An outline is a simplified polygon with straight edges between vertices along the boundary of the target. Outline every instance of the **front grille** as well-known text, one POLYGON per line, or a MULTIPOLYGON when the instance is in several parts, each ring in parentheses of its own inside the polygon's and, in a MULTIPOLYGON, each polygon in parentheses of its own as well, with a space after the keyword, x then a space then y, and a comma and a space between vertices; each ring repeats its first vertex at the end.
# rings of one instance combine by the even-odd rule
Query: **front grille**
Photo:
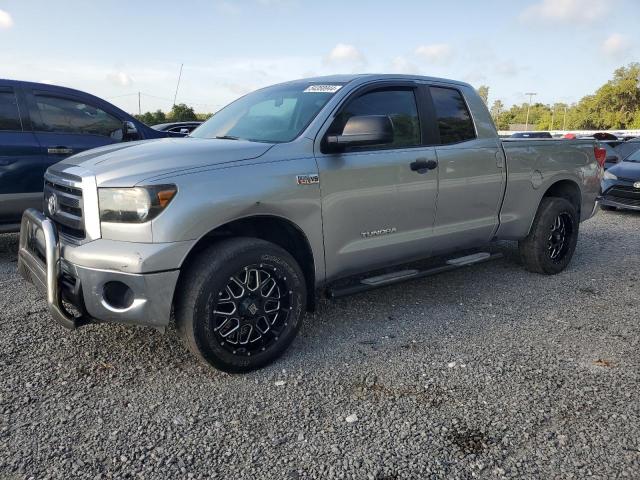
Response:
POLYGON ((77 241, 82 241, 86 237, 84 222, 82 189, 77 187, 73 187, 57 182, 53 179, 48 179, 45 181, 44 196, 44 211, 47 216, 53 220, 60 234, 77 241), (49 201, 54 194, 56 200, 52 202, 49 201), (54 205, 53 214, 50 208, 50 203, 54 205))
POLYGON ((607 200, 625 205, 636 207, 640 207, 640 189, 637 189, 632 186, 620 185, 615 185, 606 191, 604 197, 607 200))

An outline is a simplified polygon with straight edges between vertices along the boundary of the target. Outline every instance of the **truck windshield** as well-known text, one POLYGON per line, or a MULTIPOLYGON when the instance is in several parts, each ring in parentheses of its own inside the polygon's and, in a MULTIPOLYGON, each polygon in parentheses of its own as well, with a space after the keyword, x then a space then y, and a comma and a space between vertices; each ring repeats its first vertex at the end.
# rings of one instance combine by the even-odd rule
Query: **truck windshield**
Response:
POLYGON ((218 138, 232 140, 246 140, 259 142, 278 143, 293 141, 302 132, 335 93, 342 87, 342 83, 321 84, 306 82, 298 82, 269 87, 253 92, 233 102, 216 113, 207 121, 191 133, 192 138, 218 138))

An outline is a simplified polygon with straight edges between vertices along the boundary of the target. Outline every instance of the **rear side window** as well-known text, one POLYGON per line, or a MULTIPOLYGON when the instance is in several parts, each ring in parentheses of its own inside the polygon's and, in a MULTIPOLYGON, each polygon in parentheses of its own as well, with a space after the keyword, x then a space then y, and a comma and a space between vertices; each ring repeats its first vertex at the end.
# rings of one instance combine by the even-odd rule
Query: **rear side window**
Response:
POLYGON ((41 119, 38 126, 38 130, 63 133, 94 134, 118 139, 122 132, 122 122, 101 109, 79 101, 57 97, 37 95, 36 102, 41 119))
POLYGON ((385 145, 384 148, 399 148, 420 145, 421 141, 421 131, 415 96, 412 89, 385 89, 368 92, 349 102, 337 116, 330 130, 330 134, 341 134, 348 119, 353 116, 370 115, 387 115, 392 119, 394 134, 394 142, 390 145, 385 145))
POLYGON ((22 126, 17 103, 17 99, 13 90, 3 89, 0 92, 0 130, 5 131, 22 131, 22 126))
POLYGON ((462 142, 476 138, 474 126, 472 119, 463 97, 459 91, 451 88, 431 87, 430 90, 436 113, 441 144, 450 144, 462 142))

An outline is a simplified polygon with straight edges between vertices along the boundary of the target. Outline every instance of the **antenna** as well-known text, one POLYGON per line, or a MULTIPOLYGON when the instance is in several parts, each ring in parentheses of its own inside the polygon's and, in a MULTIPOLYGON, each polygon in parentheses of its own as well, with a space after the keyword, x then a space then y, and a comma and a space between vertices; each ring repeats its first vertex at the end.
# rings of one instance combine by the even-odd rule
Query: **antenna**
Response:
POLYGON ((173 102, 173 106, 175 106, 180 82, 183 68, 183 64, 181 64, 180 68, 179 75, 176 87, 176 89, 173 102))

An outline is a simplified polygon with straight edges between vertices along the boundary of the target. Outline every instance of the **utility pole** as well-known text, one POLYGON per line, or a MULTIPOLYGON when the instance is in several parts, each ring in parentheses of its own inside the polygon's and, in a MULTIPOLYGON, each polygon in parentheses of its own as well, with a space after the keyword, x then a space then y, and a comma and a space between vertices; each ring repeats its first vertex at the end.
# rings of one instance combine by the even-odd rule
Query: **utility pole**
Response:
POLYGON ((141 115, 141 93, 139 90, 138 95, 138 101, 139 111, 139 115, 141 115))
POLYGON ((173 106, 175 106, 180 82, 181 78, 182 70, 183 68, 183 64, 181 64, 178 80, 174 97, 173 106))
POLYGON ((532 98, 534 96, 538 94, 534 92, 528 92, 524 94, 529 96, 529 102, 527 108, 527 112, 525 126, 525 130, 528 130, 528 126, 530 109, 532 98))
POLYGON ((554 103, 552 111, 552 115, 551 120, 550 130, 553 130, 554 120, 555 110, 556 106, 555 103, 554 103))
POLYGON ((563 126, 563 131, 567 130, 566 129, 566 118, 567 110, 567 106, 565 103, 564 107, 564 111, 563 126))

